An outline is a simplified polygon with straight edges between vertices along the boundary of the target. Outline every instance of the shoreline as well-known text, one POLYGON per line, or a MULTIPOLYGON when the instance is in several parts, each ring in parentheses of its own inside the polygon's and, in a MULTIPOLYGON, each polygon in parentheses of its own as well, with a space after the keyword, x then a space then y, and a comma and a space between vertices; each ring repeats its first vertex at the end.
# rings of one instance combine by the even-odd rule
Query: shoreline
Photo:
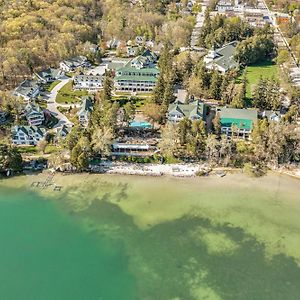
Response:
MULTIPOLYGON (((123 163, 105 162, 96 166, 92 166, 89 171, 81 172, 61 170, 57 170, 50 168, 45 169, 41 172, 37 171, 27 171, 7 177, 5 176, 0 177, 0 179, 7 179, 22 176, 34 176, 52 174, 64 176, 73 175, 91 175, 95 174, 110 175, 136 176, 147 177, 163 177, 186 178, 221 178, 231 174, 238 173, 243 174, 250 178, 256 178, 246 174, 242 168, 226 167, 212 167, 206 163, 201 164, 193 163, 164 164, 160 165, 156 164, 137 164, 122 162, 123 163)), ((275 169, 270 168, 267 173, 270 172, 279 175, 285 175, 295 179, 300 179, 300 167, 296 166, 292 168, 282 167, 275 169)))

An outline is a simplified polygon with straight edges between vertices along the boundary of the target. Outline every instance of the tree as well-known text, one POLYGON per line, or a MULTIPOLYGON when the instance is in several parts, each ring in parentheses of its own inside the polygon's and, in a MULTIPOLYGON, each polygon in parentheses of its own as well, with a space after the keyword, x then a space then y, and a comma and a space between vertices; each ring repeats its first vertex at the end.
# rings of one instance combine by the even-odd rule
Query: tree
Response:
POLYGON ((88 167, 89 162, 88 161, 88 157, 87 152, 83 150, 79 143, 71 150, 70 160, 71 164, 76 168, 76 170, 80 172, 86 170, 88 167))
POLYGON ((48 144, 48 142, 44 139, 45 140, 41 140, 38 144, 37 146, 40 151, 44 154, 45 154, 45 150, 48 144))
POLYGON ((76 167, 78 171, 83 171, 87 169, 89 165, 89 162, 87 153, 84 150, 78 157, 77 161, 77 165, 76 167))
POLYGON ((219 159, 219 143, 215 135, 211 134, 209 134, 206 143, 206 154, 209 161, 213 163, 218 163, 219 159))
POLYGON ((265 100, 267 96, 266 93, 266 81, 261 76, 260 78, 257 85, 255 87, 253 93, 253 105, 258 108, 264 108, 265 104, 265 100))
POLYGON ((72 150, 76 145, 78 141, 82 135, 83 134, 83 130, 81 126, 77 125, 78 126, 74 126, 71 131, 67 136, 64 142, 66 147, 70 150, 72 150))
POLYGON ((243 86, 244 85, 238 85, 236 89, 238 89, 237 90, 234 97, 233 98, 230 104, 231 106, 232 107, 242 109, 240 108, 245 108, 246 104, 245 90, 243 86))
POLYGON ((124 116, 123 121, 127 123, 132 121, 134 119, 135 113, 135 108, 134 104, 130 101, 128 102, 123 106, 123 110, 124 116))
POLYGON ((190 137, 187 146, 187 148, 192 156, 199 159, 200 158, 204 156, 206 147, 207 138, 205 125, 204 121, 200 120, 202 121, 194 121, 192 122, 191 131, 190 137))
POLYGON ((8 171, 19 172, 23 169, 22 162, 22 157, 17 148, 13 146, 11 146, 4 144, 0 144, 0 171, 4 171, 4 172, 8 171))
POLYGON ((281 49, 278 53, 278 55, 276 59, 277 64, 280 65, 284 64, 284 63, 288 62, 288 61, 290 57, 289 51, 285 49, 281 49))
POLYGON ((163 100, 165 89, 165 81, 162 75, 160 75, 157 80, 156 85, 153 91, 153 98, 152 98, 154 103, 156 104, 160 104, 164 101, 163 100))
POLYGON ((170 123, 166 123, 168 124, 163 128, 161 138, 159 145, 160 150, 164 157, 168 157, 171 158, 175 156, 176 156, 178 150, 179 140, 179 136, 178 127, 174 124, 170 123))
POLYGON ((220 114, 217 112, 213 120, 213 131, 217 137, 220 137, 221 133, 221 123, 220 114))
POLYGON ((261 61, 266 60, 270 60, 276 56, 276 46, 273 40, 273 35, 256 35, 242 41, 237 45, 235 53, 235 59, 242 65, 247 65, 255 63, 261 61))
POLYGON ((103 99, 107 101, 110 101, 112 99, 112 95, 113 83, 112 76, 111 72, 106 72, 106 75, 103 84, 103 92, 102 90, 103 95, 103 99))
POLYGON ((221 98, 221 91, 222 77, 218 72, 217 70, 214 70, 212 73, 210 87, 210 95, 213 99, 218 100, 222 99, 221 98))
POLYGON ((164 120, 166 116, 165 117, 164 111, 163 111, 161 106, 157 104, 153 103, 146 103, 143 108, 143 112, 146 117, 149 121, 153 123, 157 123, 161 124, 164 120))
POLYGON ((163 96, 163 101, 162 103, 165 108, 165 112, 167 111, 168 105, 174 101, 175 99, 174 93, 173 82, 170 80, 169 79, 166 83, 163 96))
POLYGON ((114 136, 111 129, 107 127, 100 128, 100 127, 96 129, 95 129, 92 136, 92 147, 93 151, 100 154, 104 156, 109 156, 111 153, 111 147, 113 140, 114 136))
POLYGON ((231 106, 235 108, 245 108, 247 104, 246 102, 246 98, 247 84, 248 83, 247 76, 247 69, 245 68, 242 75, 241 84, 239 85, 231 103, 231 106))

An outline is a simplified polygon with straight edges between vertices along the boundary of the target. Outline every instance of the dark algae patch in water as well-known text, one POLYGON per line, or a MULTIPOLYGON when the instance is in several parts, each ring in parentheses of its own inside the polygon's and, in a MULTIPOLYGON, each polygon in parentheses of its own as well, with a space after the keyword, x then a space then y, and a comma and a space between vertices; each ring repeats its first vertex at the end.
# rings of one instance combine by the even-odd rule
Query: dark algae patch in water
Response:
POLYGON ((297 299, 300 292, 300 269, 293 258, 282 255, 276 255, 270 260, 266 258, 264 245, 258 242, 239 228, 233 228, 229 226, 215 226, 209 220, 200 218, 187 216, 180 219, 160 224, 142 231, 136 227, 129 216, 125 216, 117 205, 99 201, 96 205, 92 205, 88 210, 81 214, 91 229, 123 240, 130 256, 130 269, 136 276, 139 299, 235 299, 273 299, 297 299))
MULTIPOLYGON (((1 239, 26 228, 25 223, 29 223, 33 230, 27 229, 25 236, 30 232, 37 236, 41 228, 46 228, 52 242, 47 242, 46 237, 34 246, 36 253, 44 252, 47 247, 51 249, 54 238, 60 237, 54 247, 58 249, 67 242, 66 251, 60 250, 62 256, 56 265, 56 271, 75 279, 71 282, 64 280, 66 286, 89 281, 80 273, 93 265, 93 272, 89 273, 90 284, 74 288, 77 294, 72 298, 66 292, 63 285, 59 286, 51 268, 43 266, 45 256, 33 265, 27 265, 27 274, 31 276, 44 270, 51 270, 43 287, 47 289, 55 288, 54 297, 46 299, 119 299, 164 300, 297 300, 300 294, 300 220, 299 181, 294 181, 287 178, 267 177, 257 181, 243 177, 238 181, 236 177, 213 180, 207 179, 188 180, 111 176, 91 176, 89 180, 82 181, 82 177, 70 177, 70 184, 65 186, 62 193, 46 196, 52 201, 37 200, 35 204, 34 214, 30 213, 31 199, 15 202, 23 207, 22 217, 15 215, 18 220, 26 217, 22 226, 16 228, 12 225, 0 233, 1 239), (66 257, 71 254, 70 249, 76 249, 72 262, 82 259, 82 263, 66 271, 64 266, 70 266, 66 257), (58 216, 53 230, 53 222, 47 221, 48 210, 53 211, 58 216), (46 214, 44 219, 29 220, 31 216, 46 214), (79 241, 74 242, 73 233, 80 236, 79 241), (103 297, 99 298, 99 290, 102 290, 103 297)), ((15 293, 25 290, 21 277, 9 277, 1 273, 0 294, 2 290, 1 283, 6 280, 11 286, 15 286, 15 293)), ((19 268, 22 263, 20 251, 8 256, 0 262, 19 268), (17 263, 13 265, 11 257, 17 257, 17 263)), ((21 248, 14 245, 21 240, 17 235, 9 247, 21 248)), ((5 224, 9 224, 9 218, 0 212, 1 221, 6 219, 5 224)), ((8 214, 15 214, 13 207, 8 214)))

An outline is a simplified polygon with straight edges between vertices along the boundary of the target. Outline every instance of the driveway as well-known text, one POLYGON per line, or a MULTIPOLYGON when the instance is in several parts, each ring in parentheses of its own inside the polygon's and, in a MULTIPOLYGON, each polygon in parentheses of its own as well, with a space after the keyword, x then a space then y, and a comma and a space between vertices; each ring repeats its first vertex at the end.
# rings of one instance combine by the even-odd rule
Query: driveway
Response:
POLYGON ((50 93, 45 96, 45 100, 47 100, 47 109, 53 113, 53 115, 60 121, 53 127, 56 128, 63 126, 61 125, 65 125, 69 126, 74 124, 63 114, 58 110, 58 106, 60 106, 61 105, 56 102, 56 98, 59 91, 73 78, 64 78, 66 79, 62 79, 60 83, 54 87, 50 93))

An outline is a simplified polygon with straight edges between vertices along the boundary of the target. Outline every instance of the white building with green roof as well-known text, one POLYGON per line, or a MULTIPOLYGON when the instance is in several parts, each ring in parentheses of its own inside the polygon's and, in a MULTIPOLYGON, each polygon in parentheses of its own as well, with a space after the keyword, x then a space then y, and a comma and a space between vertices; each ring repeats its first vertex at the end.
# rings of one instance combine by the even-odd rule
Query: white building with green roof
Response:
POLYGON ((185 118, 187 118, 193 121, 197 120, 201 120, 205 121, 206 109, 206 105, 198 100, 197 100, 187 104, 178 102, 175 102, 169 105, 167 116, 168 121, 171 122, 176 123, 180 121, 185 118))
POLYGON ((43 128, 35 126, 26 126, 19 125, 12 127, 12 143, 15 145, 37 145, 40 141, 44 139, 46 135, 46 130, 43 128))
POLYGON ((159 71, 156 65, 157 61, 157 56, 153 53, 148 50, 141 55, 131 60, 123 67, 116 69, 116 74, 114 80, 114 86, 116 91, 123 92, 151 92, 154 88, 156 84, 159 75, 159 71))
POLYGON ((221 127, 221 133, 230 136, 235 135, 245 139, 249 137, 252 131, 254 125, 257 121, 258 117, 258 110, 254 109, 246 109, 224 108, 220 108, 219 111, 221 127))

